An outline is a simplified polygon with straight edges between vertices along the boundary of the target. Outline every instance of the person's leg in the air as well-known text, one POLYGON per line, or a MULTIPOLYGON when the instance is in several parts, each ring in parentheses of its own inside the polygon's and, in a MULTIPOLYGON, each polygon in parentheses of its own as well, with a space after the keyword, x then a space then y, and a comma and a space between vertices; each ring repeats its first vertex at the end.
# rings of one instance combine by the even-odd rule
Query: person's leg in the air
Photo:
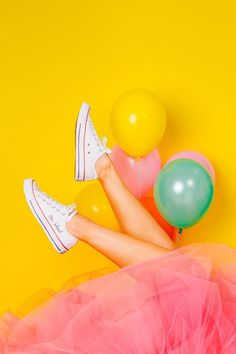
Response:
POLYGON ((90 105, 83 103, 80 110, 76 124, 76 132, 75 137, 76 141, 75 158, 75 179, 79 181, 98 179, 101 183, 123 232, 135 237, 154 244, 171 249, 176 247, 175 243, 171 240, 167 233, 163 230, 152 216, 126 186, 119 176, 108 154, 109 150, 100 140, 97 134, 90 116, 90 105))
POLYGON ((24 180, 24 190, 27 202, 32 212, 51 242, 54 247, 59 253, 63 253, 70 249, 79 240, 85 242, 100 252, 116 264, 121 267, 137 263, 171 252, 171 250, 145 241, 120 232, 116 232, 103 227, 80 215, 75 209, 75 205, 67 206, 55 200, 45 193, 41 191, 35 181, 31 179, 24 180))

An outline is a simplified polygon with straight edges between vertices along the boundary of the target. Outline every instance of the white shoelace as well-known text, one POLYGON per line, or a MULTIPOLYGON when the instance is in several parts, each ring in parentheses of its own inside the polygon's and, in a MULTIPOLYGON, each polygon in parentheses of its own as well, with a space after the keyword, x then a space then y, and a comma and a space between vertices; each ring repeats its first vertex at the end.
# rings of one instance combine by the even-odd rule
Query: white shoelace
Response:
POLYGON ((76 208, 76 204, 74 203, 70 205, 65 205, 61 203, 60 202, 55 200, 44 192, 38 190, 39 197, 49 205, 53 208, 56 208, 56 211, 61 212, 61 213, 63 216, 67 216, 76 208))
POLYGON ((107 137, 105 136, 104 135, 101 139, 101 142, 98 136, 95 128, 91 119, 89 121, 90 128, 94 137, 95 137, 95 139, 100 147, 104 148, 105 152, 107 153, 111 153, 111 149, 106 146, 107 141, 107 137))
POLYGON ((91 120, 89 120, 90 130, 91 128, 92 133, 95 138, 95 139, 99 144, 100 142, 100 141, 97 134, 96 130, 91 120))

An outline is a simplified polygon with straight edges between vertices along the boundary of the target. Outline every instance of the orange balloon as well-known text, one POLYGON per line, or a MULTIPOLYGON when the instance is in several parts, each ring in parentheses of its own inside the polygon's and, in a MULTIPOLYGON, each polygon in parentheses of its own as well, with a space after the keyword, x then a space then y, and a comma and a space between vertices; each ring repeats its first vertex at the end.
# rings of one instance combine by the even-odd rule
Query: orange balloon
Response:
POLYGON ((155 219, 162 229, 169 235, 171 239, 175 241, 176 239, 177 229, 175 228, 166 221, 162 216, 158 210, 155 204, 154 198, 152 192, 148 191, 140 200, 142 204, 149 212, 155 219))

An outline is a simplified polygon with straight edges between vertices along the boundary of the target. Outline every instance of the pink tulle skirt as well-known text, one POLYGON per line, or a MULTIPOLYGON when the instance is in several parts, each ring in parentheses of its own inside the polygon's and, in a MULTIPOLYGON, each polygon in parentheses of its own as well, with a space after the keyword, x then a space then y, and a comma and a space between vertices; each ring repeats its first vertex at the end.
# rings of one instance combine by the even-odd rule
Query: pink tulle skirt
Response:
POLYGON ((67 292, 60 292, 45 304, 21 319, 8 315, 2 318, 0 337, 0 352, 6 354, 12 353, 23 354, 66 354, 70 353, 97 354, 198 354, 236 354, 236 250, 223 244, 207 243, 197 243, 182 247, 162 256, 140 263, 117 270, 113 272, 85 282, 67 292))

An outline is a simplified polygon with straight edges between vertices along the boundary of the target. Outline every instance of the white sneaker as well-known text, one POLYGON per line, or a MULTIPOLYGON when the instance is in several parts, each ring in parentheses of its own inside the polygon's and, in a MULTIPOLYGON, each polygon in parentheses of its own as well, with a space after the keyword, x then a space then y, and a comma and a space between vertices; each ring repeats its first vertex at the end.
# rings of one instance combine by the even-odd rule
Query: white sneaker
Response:
POLYGON ((95 168, 95 164, 98 158, 105 153, 111 153, 110 149, 106 147, 106 136, 100 141, 93 124, 91 119, 89 115, 90 107, 87 103, 83 103, 80 110, 77 120, 76 124, 75 139, 75 179, 81 181, 89 180, 93 180, 98 178, 95 168))
POLYGON ((72 218, 77 212, 75 209, 75 205, 66 206, 50 197, 45 193, 41 191, 36 183, 33 179, 25 179, 24 182, 24 191, 27 202, 32 212, 39 223, 48 237, 54 248, 60 253, 64 253, 72 247, 78 240, 77 238, 68 233, 65 226, 67 221, 71 220, 72 218))

